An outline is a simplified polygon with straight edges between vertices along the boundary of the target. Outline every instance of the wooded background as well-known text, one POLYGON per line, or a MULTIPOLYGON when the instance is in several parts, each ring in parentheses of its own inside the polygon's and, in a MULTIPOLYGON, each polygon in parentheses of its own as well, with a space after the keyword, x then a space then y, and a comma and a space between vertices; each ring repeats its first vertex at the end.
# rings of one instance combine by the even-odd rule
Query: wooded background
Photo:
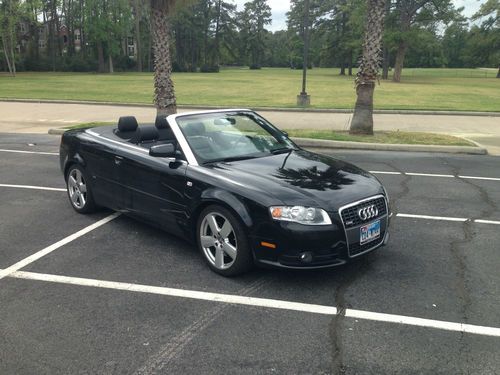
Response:
MULTIPOLYGON (((140 0, 0 0, 0 69, 23 71, 153 71, 152 61, 149 1, 140 0)), ((270 32, 271 10, 266 0, 251 0, 238 10, 232 1, 214 0, 179 1, 170 23, 172 39, 173 71, 185 71, 218 72, 220 65, 248 66, 253 70, 263 66, 302 69, 304 23, 304 0, 292 0, 285 30, 270 32)), ((387 3, 385 29, 383 40, 383 77, 387 77, 388 69, 393 69, 392 79, 400 80, 403 67, 500 67, 500 0, 488 0, 483 2, 479 11, 469 19, 463 15, 463 8, 456 8, 451 0, 398 0, 387 3)), ((310 0, 310 44, 309 59, 311 67, 339 67, 339 74, 351 74, 360 58, 366 5, 365 0, 310 0)))

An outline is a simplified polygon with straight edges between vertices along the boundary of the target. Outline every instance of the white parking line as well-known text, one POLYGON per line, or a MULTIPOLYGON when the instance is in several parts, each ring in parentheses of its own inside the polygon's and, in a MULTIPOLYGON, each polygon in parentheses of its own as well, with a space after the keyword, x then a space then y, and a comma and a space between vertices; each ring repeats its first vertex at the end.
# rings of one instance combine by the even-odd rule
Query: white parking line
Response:
POLYGON ((407 214, 401 213, 396 214, 397 217, 408 218, 424 219, 431 220, 442 221, 463 222, 470 221, 475 223, 482 224, 500 225, 500 221, 489 220, 477 219, 468 218, 448 217, 435 216, 423 215, 407 214))
POLYGON ((426 177, 447 178, 470 179, 482 180, 489 181, 500 181, 500 178, 492 177, 469 176, 461 175, 439 174, 424 173, 408 172, 381 171, 368 171, 373 174, 390 175, 401 175, 426 177))
MULTIPOLYGON (((42 281, 63 284, 118 290, 199 300, 249 306, 302 312, 326 315, 336 315, 338 311, 336 307, 323 305, 302 303, 289 301, 243 296, 183 289, 152 286, 137 284, 90 279, 19 271, 8 275, 14 278, 42 281)), ((353 309, 346 309, 345 316, 351 318, 429 328, 480 335, 500 337, 500 328, 421 318, 401 315, 380 313, 353 309)))
POLYGON ((405 172, 405 175, 414 176, 434 177, 447 178, 454 178, 457 176, 446 174, 437 174, 421 173, 405 172))
POLYGON ((41 258, 46 255, 63 246, 80 237, 94 230, 116 218, 121 214, 119 213, 115 213, 93 224, 88 226, 77 232, 43 249, 32 255, 25 258, 0 272, 0 280, 5 277, 19 270, 41 258))
POLYGON ((464 179, 472 179, 481 180, 496 181, 500 181, 500 178, 483 177, 471 176, 464 176, 460 175, 457 177, 464 179))
POLYGON ((59 153, 46 152, 28 151, 16 150, 4 149, 0 149, 0 152, 20 153, 27 154, 33 154, 48 155, 52 155, 59 156, 59 153))
POLYGON ((405 214, 403 213, 400 213, 396 214, 397 217, 410 218, 426 219, 431 220, 448 221, 459 222, 464 222, 470 220, 467 218, 447 217, 433 216, 425 215, 405 214))
POLYGON ((0 183, 0 187, 14 188, 27 189, 41 190, 52 191, 67 191, 67 189, 63 188, 56 188, 39 186, 23 185, 2 184, 1 184, 0 183))
POLYGON ((486 220, 477 219, 475 220, 474 221, 474 222, 479 223, 485 224, 500 225, 500 221, 496 221, 486 220))
POLYGON ((368 171, 373 174, 377 174, 394 175, 399 175, 403 174, 401 172, 385 171, 368 171))

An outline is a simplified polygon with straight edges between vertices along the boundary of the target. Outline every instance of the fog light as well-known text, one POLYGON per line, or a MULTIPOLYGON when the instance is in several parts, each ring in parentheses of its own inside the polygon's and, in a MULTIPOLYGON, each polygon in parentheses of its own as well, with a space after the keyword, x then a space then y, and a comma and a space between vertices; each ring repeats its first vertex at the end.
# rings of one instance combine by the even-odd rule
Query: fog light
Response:
POLYGON ((313 256, 311 252, 304 252, 300 254, 299 253, 299 258, 301 262, 307 263, 311 263, 313 259, 313 256))

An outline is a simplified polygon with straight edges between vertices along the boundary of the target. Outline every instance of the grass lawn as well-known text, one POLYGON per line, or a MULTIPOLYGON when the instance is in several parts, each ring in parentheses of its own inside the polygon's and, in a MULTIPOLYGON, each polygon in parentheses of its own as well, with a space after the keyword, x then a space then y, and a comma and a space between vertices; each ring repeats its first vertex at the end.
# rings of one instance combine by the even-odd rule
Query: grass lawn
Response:
MULTIPOLYGON (((374 136, 354 135, 350 135, 346 132, 323 130, 289 129, 285 130, 290 137, 307 138, 330 140, 372 143, 395 144, 410 144, 433 145, 460 146, 476 146, 476 145, 464 139, 458 137, 441 134, 414 132, 392 131, 376 132, 374 136)), ((116 125, 116 123, 102 122, 93 122, 89 123, 84 123, 66 127, 64 129, 77 129, 94 127, 108 125, 116 125)))
MULTIPOLYGON (((454 110, 461 111, 500 111, 500 79, 495 78, 496 71, 485 69, 404 69, 403 74, 403 82, 381 81, 375 92, 375 109, 454 110)), ((301 88, 301 71, 282 68, 266 68, 259 70, 228 68, 217 74, 187 73, 177 73, 173 76, 179 105, 237 107, 278 107, 289 108, 296 107, 296 96, 301 88)), ((151 73, 119 73, 111 74, 75 73, 19 73, 15 79, 0 73, 0 98, 49 99, 58 99, 100 101, 131 103, 152 103, 153 93, 153 81, 151 73)), ((322 108, 353 109, 355 101, 354 77, 338 76, 338 69, 315 68, 308 72, 308 92, 312 97, 312 108, 322 108)))

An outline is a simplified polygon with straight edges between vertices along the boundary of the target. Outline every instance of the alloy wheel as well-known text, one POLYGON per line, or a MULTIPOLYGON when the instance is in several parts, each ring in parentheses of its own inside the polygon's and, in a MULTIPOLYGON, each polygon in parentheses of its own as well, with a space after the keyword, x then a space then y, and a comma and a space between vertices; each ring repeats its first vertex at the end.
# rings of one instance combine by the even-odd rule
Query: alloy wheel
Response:
POLYGON ((204 253, 209 262, 215 267, 220 270, 224 270, 230 268, 233 264, 237 256, 237 240, 235 232, 229 220, 221 214, 216 212, 210 212, 205 215, 200 226, 200 243, 204 253))
POLYGON ((81 171, 75 168, 70 171, 68 178, 68 190, 71 202, 75 208, 80 209, 84 208, 86 204, 87 200, 87 188, 86 183, 81 171))

